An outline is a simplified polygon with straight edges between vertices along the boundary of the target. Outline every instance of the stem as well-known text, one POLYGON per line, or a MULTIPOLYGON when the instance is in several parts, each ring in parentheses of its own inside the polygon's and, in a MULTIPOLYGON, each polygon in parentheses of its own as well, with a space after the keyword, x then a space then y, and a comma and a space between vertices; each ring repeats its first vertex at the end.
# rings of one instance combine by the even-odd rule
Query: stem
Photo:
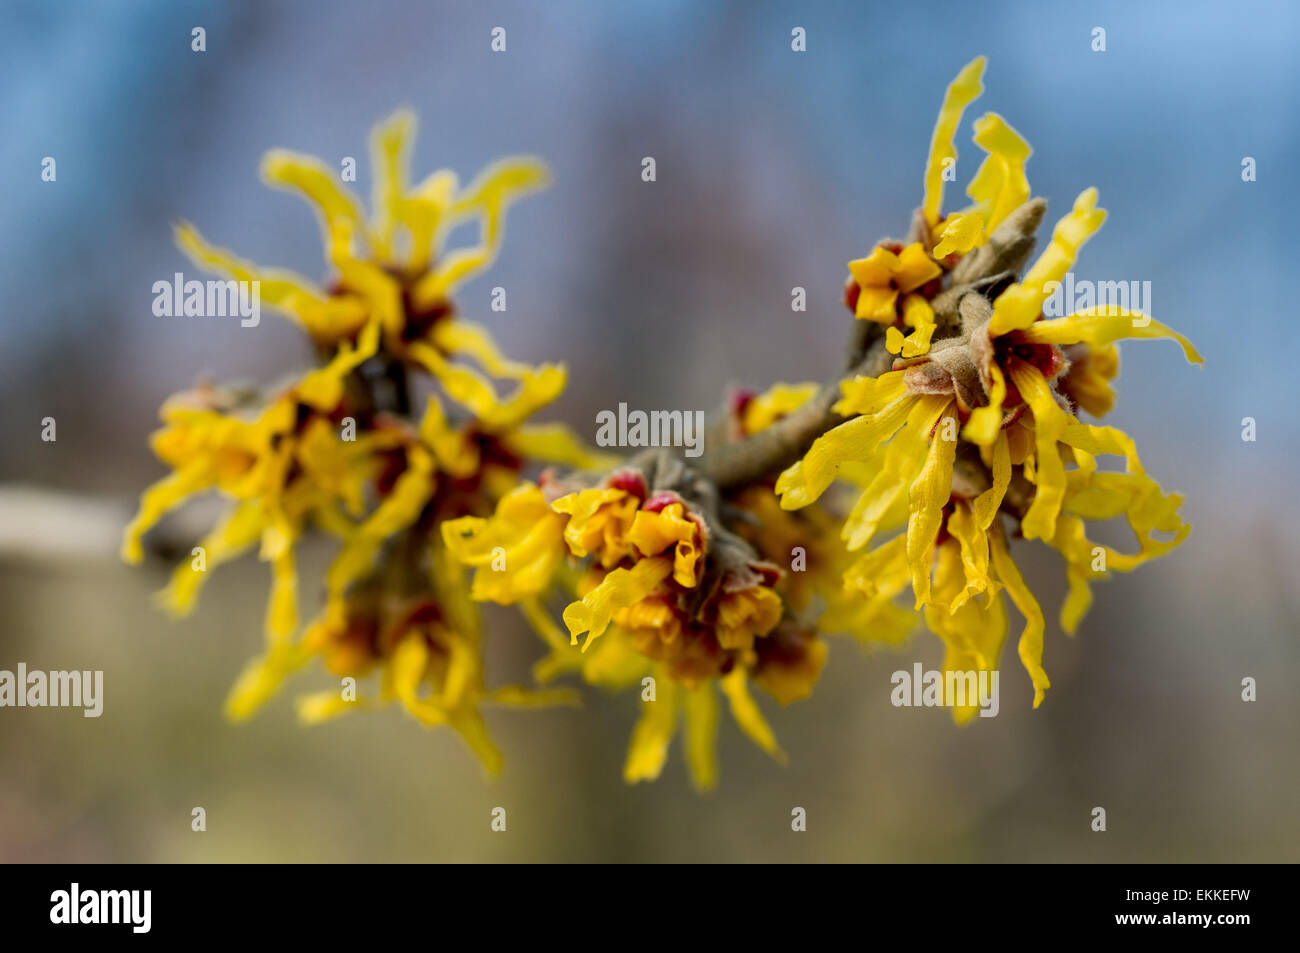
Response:
POLYGON ((696 470, 723 492, 755 482, 788 466, 803 456, 814 441, 824 433, 843 422, 843 418, 831 409, 840 397, 842 382, 858 376, 877 377, 892 366, 893 356, 885 349, 883 327, 873 322, 857 321, 849 348, 849 366, 846 373, 825 383, 812 399, 768 427, 743 439, 706 452, 695 466, 696 470))

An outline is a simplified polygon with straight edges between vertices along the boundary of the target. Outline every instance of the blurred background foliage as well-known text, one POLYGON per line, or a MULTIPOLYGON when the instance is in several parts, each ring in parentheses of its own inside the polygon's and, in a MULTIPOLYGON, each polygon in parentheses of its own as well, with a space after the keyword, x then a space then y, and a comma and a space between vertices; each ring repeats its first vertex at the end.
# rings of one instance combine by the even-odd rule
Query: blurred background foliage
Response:
MULTIPOLYGON (((1285 345, 1292 327, 1300 12, 1292 3, 904 4, 689 2, 331 3, 9 3, 0 14, 0 167, 7 185, 0 266, 6 304, 0 320, 0 482, 93 498, 99 509, 6 507, 11 539, 25 519, 39 545, 0 553, 0 667, 104 669, 107 707, 98 721, 69 710, 0 710, 0 859, 38 861, 777 861, 1272 861, 1300 859, 1295 502, 1296 372, 1285 345), (1039 712, 1012 652, 1003 667, 1001 715, 958 731, 942 711, 891 708, 889 673, 942 657, 938 640, 922 633, 903 652, 866 654, 840 640, 813 700, 769 713, 792 764, 781 769, 724 724, 721 786, 706 799, 691 794, 677 750, 659 784, 625 788, 619 771, 637 701, 591 694, 584 710, 490 715, 508 765, 492 785, 450 733, 429 733, 392 711, 302 730, 284 698, 242 728, 221 720, 221 699, 245 659, 257 649, 268 575, 252 558, 216 573, 194 618, 172 624, 149 605, 169 565, 119 566, 103 531, 162 470, 146 449, 159 402, 205 375, 271 382, 309 360, 297 330, 270 313, 255 330, 231 320, 154 318, 151 283, 191 267, 171 245, 170 222, 183 217, 248 259, 323 276, 316 224, 298 199, 258 184, 258 157, 273 145, 358 161, 365 190, 368 128, 401 103, 422 117, 414 173, 446 165, 466 176, 499 154, 529 151, 552 163, 554 188, 514 208, 501 261, 459 296, 465 315, 486 322, 513 357, 568 362, 572 387, 550 413, 591 437, 600 408, 715 408, 728 385, 819 379, 837 365, 850 318, 839 302, 847 261, 907 227, 943 86, 976 53, 989 55, 986 89, 958 139, 963 163, 971 162, 970 118, 997 110, 1033 143, 1029 180, 1057 217, 1084 186, 1096 184, 1111 218, 1075 268, 1078 278, 1151 280, 1156 317, 1189 335, 1207 357, 1204 369, 1188 368, 1171 344, 1127 344, 1113 423, 1135 436, 1149 470, 1185 494, 1195 533, 1173 556, 1097 587, 1098 602, 1074 641, 1050 622, 1045 662, 1054 686, 1039 712), (509 311, 489 310, 492 286, 508 288, 509 311), (508 833, 490 832, 489 811, 507 807, 508 833), (791 807, 808 809, 808 832, 790 832, 791 807), (58 442, 39 441, 43 416, 58 419, 58 442), (58 183, 40 182, 40 160, 57 158, 58 183), (1240 701, 1242 677, 1258 678, 1259 701, 1240 701), (507 28, 508 52, 489 51, 493 26, 507 28), (790 312, 793 286, 808 289, 808 312, 790 312), (1090 810, 1107 808, 1108 832, 1090 832, 1090 810), (207 53, 190 51, 191 27, 207 29, 207 53), (790 51, 791 27, 807 29, 807 53, 790 51), (190 832, 193 806, 207 809, 208 832, 190 832), (1257 158, 1258 182, 1241 182, 1242 157, 1257 158), (658 182, 639 180, 645 155, 657 158, 658 182), (1090 51, 1092 27, 1107 29, 1107 52, 1090 51), (1244 416, 1258 420, 1258 442, 1241 441, 1244 416)), ((524 678, 541 648, 507 610, 489 609, 490 663, 497 679, 524 678)), ((1057 556, 1038 545, 1026 571, 1052 617, 1064 588, 1057 556)))

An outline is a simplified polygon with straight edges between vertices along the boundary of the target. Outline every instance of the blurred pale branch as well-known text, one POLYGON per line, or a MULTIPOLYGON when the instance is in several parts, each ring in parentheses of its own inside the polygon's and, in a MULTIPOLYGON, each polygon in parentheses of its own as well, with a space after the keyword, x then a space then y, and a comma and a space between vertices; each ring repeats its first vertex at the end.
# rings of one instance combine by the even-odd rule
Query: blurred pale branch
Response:
MULTIPOLYGON (((123 530, 134 503, 111 497, 76 494, 32 486, 0 484, 0 558, 47 560, 117 559, 123 530)), ((183 512, 175 515, 150 548, 163 556, 178 550, 202 534, 208 514, 201 512, 183 512)))

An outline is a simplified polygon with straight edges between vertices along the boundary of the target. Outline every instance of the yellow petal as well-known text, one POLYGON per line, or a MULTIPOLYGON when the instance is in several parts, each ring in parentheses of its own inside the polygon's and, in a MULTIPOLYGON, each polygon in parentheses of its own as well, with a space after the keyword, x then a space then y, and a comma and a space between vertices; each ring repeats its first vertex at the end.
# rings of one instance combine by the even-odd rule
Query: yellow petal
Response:
POLYGON ((783 765, 787 759, 785 752, 780 748, 770 727, 749 691, 744 668, 737 667, 719 680, 719 686, 728 699, 733 718, 745 734, 756 744, 783 765))
POLYGON ((817 500, 835 478, 837 470, 846 462, 866 461, 872 458, 879 446, 893 435, 904 422, 916 399, 910 395, 898 399, 874 415, 857 417, 837 426, 814 441, 805 457, 783 472, 778 479, 775 490, 781 497, 782 509, 798 509, 817 500))
POLYGON ((209 465, 205 460, 199 459, 150 486, 142 495, 138 512, 125 529, 120 556, 129 563, 139 563, 143 558, 142 536, 168 512, 196 493, 210 486, 215 481, 209 465))
POLYGON ((874 415, 907 394, 904 379, 904 371, 889 371, 876 378, 861 376, 841 382, 840 386, 843 397, 832 407, 836 412, 844 416, 857 415, 874 415))
POLYGON ((1203 364, 1203 359, 1187 338, 1137 311, 1131 311, 1116 307, 1102 306, 1083 310, 1067 317, 1035 322, 1021 332, 1022 339, 1030 342, 1061 345, 1086 343, 1098 348, 1124 338, 1145 339, 1172 338, 1180 344, 1189 363, 1203 364))
POLYGON ((480 760, 487 775, 493 777, 499 775, 503 765, 503 759, 498 748, 492 741, 483 718, 477 710, 469 709, 453 712, 449 719, 449 724, 460 736, 467 746, 480 760))
POLYGON ((952 254, 963 254, 980 245, 985 241, 984 221, 980 215, 973 213, 959 213, 948 216, 939 231, 939 240, 932 252, 935 258, 943 258, 952 254))
POLYGON ((443 540, 452 557, 464 564, 477 567, 470 593, 476 601, 490 600, 504 604, 512 604, 540 593, 550 585, 565 552, 563 533, 564 517, 552 511, 540 489, 535 484, 525 483, 514 489, 501 499, 492 518, 462 517, 440 523, 443 540))
POLYGON ((332 341, 354 333, 364 324, 367 312, 361 303, 352 298, 327 296, 309 280, 285 270, 263 270, 224 249, 209 245, 192 225, 182 222, 175 227, 175 239, 182 251, 199 266, 238 281, 258 282, 259 302, 284 313, 300 322, 316 339, 332 341))
POLYGON ((981 55, 966 65, 948 87, 933 133, 930 151, 925 172, 923 210, 927 223, 932 226, 939 222, 944 186, 944 175, 946 164, 955 163, 957 154, 953 144, 955 134, 965 108, 983 92, 981 81, 985 63, 981 55))
POLYGON ((473 215, 482 221, 479 245, 446 253, 431 272, 419 279, 411 295, 418 306, 426 307, 445 299, 452 289, 492 262, 499 248, 503 234, 505 212, 511 202, 526 193, 544 187, 549 181, 549 174, 544 163, 537 159, 526 157, 516 157, 496 162, 477 177, 453 203, 449 215, 458 219, 473 215))
POLYGON ((1024 166, 1032 151, 1026 141, 996 113, 988 113, 975 122, 974 142, 989 153, 966 190, 984 216, 984 232, 990 235, 1008 215, 1029 199, 1030 189, 1024 170, 1024 166))
POLYGON ((875 534, 905 500, 904 495, 922 469, 929 451, 931 435, 941 415, 951 403, 950 397, 942 395, 925 395, 915 398, 905 426, 893 439, 886 450, 882 464, 861 495, 843 526, 842 536, 851 552, 868 544, 875 534))
POLYGON ((588 447, 572 429, 561 423, 525 424, 504 434, 501 439, 510 451, 523 458, 557 464, 576 469, 590 471, 604 471, 616 467, 623 458, 615 454, 602 452, 588 447))
POLYGON ((184 559, 175 569, 168 585, 158 596, 158 600, 168 613, 175 617, 187 615, 192 610, 203 585, 216 567, 237 558, 253 546, 258 540, 265 525, 262 506, 256 501, 237 502, 231 507, 218 525, 200 541, 199 546, 203 549, 204 569, 194 569, 194 556, 184 559))
POLYGON ((533 371, 532 366, 526 363, 509 360, 500 352, 487 329, 483 326, 460 319, 439 322, 432 329, 432 341, 441 352, 451 355, 466 355, 473 358, 487 373, 493 376, 519 380, 527 376, 533 371))
POLYGON ((893 276, 899 268, 899 260, 897 254, 882 246, 876 246, 866 257, 850 261, 847 266, 855 282, 863 289, 888 286, 893 276))
POLYGON ((371 136, 371 150, 375 173, 372 195, 372 202, 376 217, 374 232, 376 257, 383 261, 391 258, 395 224, 402 218, 402 204, 408 185, 408 152, 416 130, 416 118, 409 110, 401 109, 375 127, 371 136))
POLYGON ((449 397, 468 408, 478 419, 485 430, 494 432, 511 428, 553 400, 563 391, 567 376, 565 369, 557 365, 542 365, 533 369, 521 379, 515 393, 504 401, 498 398, 491 384, 480 375, 466 366, 450 363, 434 348, 422 343, 415 343, 409 349, 410 354, 441 382, 449 397))
POLYGON ((747 402, 743 411, 742 426, 745 433, 750 434, 764 429, 782 417, 801 406, 816 395, 821 388, 815 383, 805 383, 793 385, 778 383, 762 394, 756 396, 747 402))
POLYGON ((328 593, 341 596, 348 587, 371 568, 375 556, 384 543, 415 523, 436 488, 432 474, 433 462, 429 454, 416 446, 408 451, 408 465, 380 504, 348 537, 326 575, 328 593))
POLYGON ((1106 216, 1105 210, 1096 208, 1097 189, 1091 188, 1078 195, 1071 212, 1058 221, 1050 243, 1027 273, 1021 283, 1012 285, 996 299, 989 325, 989 335, 995 338, 1012 330, 1028 328, 1041 314, 1043 303, 1049 295, 1047 285, 1059 282, 1074 263, 1079 249, 1100 227, 1106 216))
POLYGON ((716 634, 720 647, 730 650, 748 650, 752 648, 755 636, 766 636, 780 621, 785 610, 781 599, 771 588, 764 586, 754 586, 737 591, 724 594, 719 604, 716 634))
POLYGON ((992 447, 992 486, 977 497, 972 504, 977 526, 986 531, 992 524, 1001 505, 1010 482, 1011 464, 1009 441, 1005 433, 1000 430, 992 447))
POLYGON ((339 690, 332 689, 300 696, 295 701, 295 709, 300 723, 307 725, 319 724, 340 716, 358 708, 368 707, 367 701, 359 697, 354 700, 346 700, 339 690))
POLYGON ((261 168, 262 179, 272 186, 295 190, 301 193, 321 214, 327 236, 335 222, 343 220, 359 224, 363 221, 360 200, 339 185, 337 173, 318 159, 284 150, 273 150, 264 156, 261 168))
POLYGON ((1057 404, 1049 384, 1039 370, 1026 362, 1013 360, 1009 369, 1012 381, 1033 413, 1036 451, 1036 492, 1022 523, 1022 532, 1026 539, 1051 539, 1055 534, 1055 522, 1063 501, 1067 483, 1058 443, 1068 427, 1076 421, 1057 404))
POLYGON ((578 635, 586 632, 587 637, 583 644, 584 651, 608 628, 614 612, 645 599, 669 576, 673 569, 673 562, 664 556, 639 561, 630 569, 616 569, 607 574, 601 584, 583 597, 581 601, 572 603, 563 611, 563 619, 570 633, 571 641, 576 644, 578 635))
POLYGON ((230 721, 239 722, 247 719, 272 697, 286 678, 305 663, 310 656, 296 646, 283 645, 272 649, 261 657, 250 660, 236 680, 227 697, 225 704, 225 714, 230 721))
POLYGON ((972 597, 983 593, 992 598, 999 586, 989 575, 989 548, 987 531, 977 524, 969 505, 958 501, 947 522, 948 531, 959 544, 961 563, 964 575, 964 584, 959 592, 947 600, 950 612, 955 612, 972 597))
POLYGON ((1006 541, 1000 531, 990 534, 991 560, 999 580, 1006 588, 1007 593, 1026 620, 1026 624, 1019 641, 1018 652, 1022 662, 1031 677, 1035 690, 1034 708, 1040 704, 1050 683, 1042 665, 1045 625, 1041 609, 1007 550, 1006 541))
POLYGON ((717 778, 716 742, 719 716, 719 707, 715 687, 712 681, 706 681, 694 688, 685 688, 681 691, 685 731, 685 756, 692 781, 697 790, 706 791, 714 788, 717 778))
POLYGON ((295 395, 301 402, 325 413, 333 411, 342 400, 346 378, 355 368, 375 354, 378 348, 379 326, 373 322, 364 328, 355 345, 344 341, 328 365, 306 374, 295 388, 295 395))
POLYGON ((855 310, 855 316, 860 319, 865 319, 887 324, 896 320, 896 303, 899 292, 891 286, 861 286, 855 310))
POLYGON ((419 427, 420 441, 432 451, 440 470, 453 477, 462 478, 471 476, 478 470, 481 460, 477 447, 461 429, 452 426, 448 421, 441 403, 435 395, 430 395, 426 404, 426 410, 419 427))
POLYGON ((932 260, 921 242, 915 242, 903 248, 898 256, 898 265, 893 277, 894 284, 901 293, 908 294, 942 274, 942 268, 932 260))
POLYGON ((666 506, 658 512, 637 511, 625 538, 645 556, 655 556, 672 546, 674 550, 674 578, 682 587, 690 588, 697 585, 700 567, 699 562, 703 555, 700 530, 695 521, 685 517, 683 504, 675 503, 666 506))
POLYGON ((962 434, 965 439, 982 447, 989 447, 994 443, 1002 429, 1003 419, 1003 404, 1006 394, 1005 378, 998 364, 994 363, 989 366, 990 382, 989 401, 987 405, 972 410, 962 434))
POLYGON ((634 728, 630 742, 624 768, 624 779, 628 783, 657 779, 662 771, 676 726, 678 705, 676 683, 664 673, 656 679, 656 700, 642 702, 642 714, 634 728))
POLYGON ((907 556, 911 569, 917 609, 929 602, 931 563, 937 534, 943 519, 943 511, 951 495, 952 473, 956 447, 956 417, 951 404, 943 413, 934 431, 923 468, 909 489, 910 511, 907 534, 907 556), (952 419, 953 439, 944 439, 945 424, 952 419))
POLYGON ((289 543, 283 546, 272 559, 272 587, 266 615, 265 626, 268 638, 273 644, 282 642, 291 636, 297 625, 297 574, 293 545, 289 543))

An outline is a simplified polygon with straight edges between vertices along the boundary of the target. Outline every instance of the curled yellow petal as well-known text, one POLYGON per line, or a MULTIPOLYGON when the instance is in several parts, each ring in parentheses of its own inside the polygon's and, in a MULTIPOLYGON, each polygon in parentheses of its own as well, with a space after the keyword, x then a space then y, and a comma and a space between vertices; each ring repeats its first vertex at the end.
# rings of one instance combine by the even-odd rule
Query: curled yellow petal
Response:
POLYGON ((957 154, 953 143, 964 109, 983 92, 982 76, 986 60, 981 56, 974 59, 962 69, 947 89, 934 130, 924 178, 924 197, 922 207, 927 223, 933 227, 939 220, 942 203, 946 169, 956 161, 957 154))
POLYGON ((443 540, 450 554, 460 562, 476 568, 470 594, 477 601, 491 600, 502 604, 512 604, 541 592, 549 586, 565 552, 563 537, 564 517, 552 511, 540 489, 535 484, 527 483, 519 486, 502 498, 492 518, 465 517, 444 521, 441 525, 443 540))
POLYGON ((848 462, 864 462, 872 458, 879 446, 896 432, 904 422, 916 399, 905 395, 873 415, 856 417, 832 429, 815 440, 804 458, 785 470, 778 479, 775 490, 781 497, 782 509, 798 509, 815 501, 829 487, 841 465, 848 462))
POLYGON ((1006 395, 1006 387, 1005 378, 999 365, 995 363, 989 366, 990 382, 989 401, 987 405, 973 409, 962 433, 965 439, 982 447, 989 447, 994 443, 1002 429, 1003 419, 1003 405, 1006 395))
POLYGON ((417 305, 428 306, 444 299, 454 287, 491 263, 499 248, 503 234, 505 212, 511 202, 526 193, 543 187, 549 183, 549 174, 543 161, 528 157, 516 157, 498 161, 483 171, 454 202, 448 214, 458 219, 474 215, 481 221, 480 240, 478 245, 445 254, 432 270, 418 281, 411 293, 417 305))
POLYGON ((984 530, 988 530, 994 520, 1003 500, 1010 481, 1011 473, 1011 459, 1009 441, 1005 433, 999 431, 991 450, 992 486, 974 499, 972 506, 977 525, 984 530))
POLYGON ((1041 609, 1009 554, 1004 536, 1000 531, 989 535, 993 566, 999 580, 1005 587, 1008 595, 1026 620, 1026 625, 1019 640, 1018 651, 1021 661, 1030 675, 1034 687, 1035 695, 1033 705, 1037 708, 1051 684, 1042 666, 1045 624, 1041 609))
POLYGON ((772 588, 764 586, 755 586, 723 594, 719 605, 716 632, 719 645, 723 648, 747 650, 753 647, 754 637, 767 635, 781 620, 784 610, 781 599, 772 588))
POLYGON ((1023 168, 1032 151, 1027 142, 996 113, 988 113, 975 122, 974 142, 988 153, 967 190, 984 217, 984 234, 991 234, 1008 215, 1028 200, 1031 191, 1023 168))
POLYGON ((202 553, 202 568, 195 568, 196 554, 184 559, 174 571, 168 585, 158 596, 158 600, 165 610, 174 617, 186 616, 192 610, 203 585, 216 567, 237 558, 256 544, 265 525, 262 506, 256 501, 243 501, 235 504, 225 515, 219 524, 198 543, 202 553))
POLYGON ((563 612, 563 620, 569 630, 572 643, 576 644, 578 635, 588 633, 583 645, 584 652, 608 627, 615 611, 632 605, 646 598, 669 576, 673 569, 673 562, 664 556, 639 561, 630 569, 616 569, 607 574, 602 582, 579 601, 570 604, 563 612))
POLYGON ((468 408, 479 420, 483 428, 491 432, 509 429, 553 400, 563 391, 567 377, 565 369, 558 365, 541 365, 520 378, 515 394, 504 400, 499 399, 492 385, 483 377, 468 367, 448 362, 438 350, 426 344, 417 343, 410 346, 409 353, 441 382, 449 397, 468 408))
POLYGON ((924 395, 914 399, 905 425, 889 444, 880 467, 860 496, 843 526, 842 535, 850 551, 855 551, 868 544, 877 531, 902 507, 906 514, 904 494, 919 474, 928 454, 932 432, 951 400, 945 395, 924 395))
POLYGON ((995 338, 1012 330, 1028 328, 1041 314, 1043 303, 1049 295, 1048 285, 1059 283, 1076 259, 1079 248, 1099 229, 1106 216, 1106 211, 1095 207, 1098 195, 1096 188, 1089 188, 1079 195, 1071 211, 1056 223, 1051 241, 1020 283, 1011 285, 996 299, 989 325, 989 335, 995 338))
POLYGON ((934 258, 943 258, 952 254, 963 254, 983 243, 985 239, 984 221, 980 215, 973 213, 959 213, 948 216, 939 230, 939 240, 933 249, 934 258))
POLYGON ((207 461, 199 459, 150 486, 142 495, 138 512, 125 529, 120 556, 129 563, 139 563, 143 558, 142 536, 151 528, 169 511, 213 483, 215 478, 207 461))
POLYGON ((1009 369, 1012 381, 1033 413, 1036 453, 1036 492, 1021 525, 1026 539, 1051 539, 1055 533, 1055 521, 1066 492, 1066 474, 1057 442, 1075 420, 1059 406, 1049 384, 1038 369, 1022 361, 1013 360, 1009 369))
POLYGON ((904 372, 900 370, 885 373, 876 378, 861 376, 841 382, 840 387, 843 397, 832 407, 836 412, 845 416, 856 415, 874 415, 899 399, 905 396, 907 392, 904 380, 904 372))
POLYGON ((1020 332, 1022 339, 1030 342, 1061 345, 1085 343, 1098 348, 1126 338, 1141 339, 1171 338, 1179 343, 1189 363, 1203 364, 1203 358, 1187 338, 1140 312, 1109 306, 1102 306, 1083 310, 1067 317, 1037 321, 1020 332))
POLYGON ((264 156, 261 167, 262 179, 270 185, 300 192, 321 214, 327 236, 330 229, 337 221, 343 220, 360 224, 363 220, 360 200, 339 185, 337 173, 318 159, 286 150, 273 150, 264 156))
POLYGON ((910 564, 917 610, 930 601, 931 563, 937 534, 943 520, 943 511, 950 498, 957 437, 956 418, 953 406, 949 405, 943 412, 931 438, 928 452, 922 468, 909 490, 910 510, 907 533, 907 557, 910 564))
POLYGON ((682 503, 672 503, 657 512, 637 511, 626 536, 627 540, 645 556, 656 556, 672 546, 674 550, 673 563, 673 575, 678 584, 689 589, 697 584, 703 555, 701 532, 695 521, 686 517, 682 503))
POLYGON ((364 324, 368 312, 361 303, 352 298, 328 296, 307 279, 281 269, 261 269, 224 249, 208 244, 191 224, 182 222, 175 227, 175 240, 183 252, 199 266, 238 281, 257 282, 260 303, 284 313, 298 321, 318 340, 331 341, 353 334, 364 324))

